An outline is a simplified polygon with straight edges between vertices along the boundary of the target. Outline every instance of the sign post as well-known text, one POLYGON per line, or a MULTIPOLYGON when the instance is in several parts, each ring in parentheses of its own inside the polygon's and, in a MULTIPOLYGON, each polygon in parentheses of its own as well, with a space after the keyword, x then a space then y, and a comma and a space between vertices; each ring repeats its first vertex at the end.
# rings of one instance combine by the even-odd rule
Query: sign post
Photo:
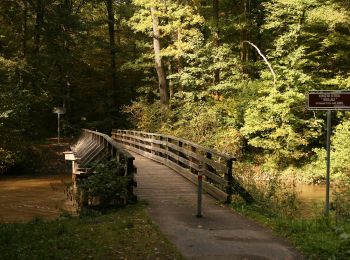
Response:
POLYGON ((327 130, 326 149, 326 192, 325 211, 325 215, 327 216, 329 215, 330 205, 330 145, 331 125, 331 110, 327 110, 327 130))
POLYGON ((57 114, 57 141, 59 145, 60 143, 60 116, 61 114, 65 114, 66 110, 64 107, 53 107, 53 108, 52 112, 56 114, 57 114))
POLYGON ((350 91, 346 90, 333 91, 327 90, 322 90, 318 91, 311 91, 308 95, 308 110, 322 110, 327 111, 327 136, 326 143, 327 141, 326 148, 327 152, 326 165, 326 190, 325 211, 325 215, 328 216, 330 208, 330 151, 331 119, 331 114, 332 110, 350 110, 350 91))

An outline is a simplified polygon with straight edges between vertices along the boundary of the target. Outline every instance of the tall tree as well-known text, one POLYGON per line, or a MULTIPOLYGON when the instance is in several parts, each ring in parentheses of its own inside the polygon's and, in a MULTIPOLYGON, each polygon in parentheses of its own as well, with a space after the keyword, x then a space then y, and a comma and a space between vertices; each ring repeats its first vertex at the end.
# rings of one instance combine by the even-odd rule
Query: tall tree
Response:
POLYGON ((152 17, 153 37, 153 44, 155 59, 156 71, 157 71, 159 86, 160 97, 160 101, 163 105, 167 105, 168 103, 168 94, 166 78, 165 72, 161 55, 160 31, 159 26, 159 22, 158 11, 156 7, 152 5, 151 10, 152 17))
MULTIPOLYGON (((219 4, 219 0, 213 0, 213 4, 212 2, 213 8, 213 43, 214 47, 218 48, 220 43, 219 28, 219 11, 220 13, 219 4)), ((214 84, 218 84, 220 80, 220 70, 218 69, 217 68, 214 72, 214 84)))
POLYGON ((110 60, 111 80, 111 86, 112 92, 111 90, 112 98, 112 102, 115 107, 116 104, 115 100, 116 102, 117 85, 116 64, 116 53, 115 32, 115 20, 114 15, 115 17, 113 5, 114 0, 106 0, 106 5, 108 17, 108 26, 109 36, 110 56, 110 60))

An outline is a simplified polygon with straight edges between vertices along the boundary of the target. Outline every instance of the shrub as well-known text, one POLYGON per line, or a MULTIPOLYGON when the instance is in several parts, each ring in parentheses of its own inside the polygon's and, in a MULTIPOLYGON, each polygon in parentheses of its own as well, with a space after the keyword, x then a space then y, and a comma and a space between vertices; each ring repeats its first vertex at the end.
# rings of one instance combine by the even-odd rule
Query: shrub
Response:
MULTIPOLYGON (((240 181, 248 191, 254 198, 256 202, 251 206, 263 215, 270 217, 275 217, 292 218, 297 217, 299 213, 298 211, 300 203, 296 189, 296 182, 295 177, 288 182, 282 178, 281 174, 274 172, 269 173, 264 176, 258 171, 248 170, 244 175, 240 175, 240 181)), ((240 204, 239 200, 237 204, 240 204)))
POLYGON ((350 220, 350 172, 347 172, 347 173, 343 175, 337 184, 336 187, 335 191, 333 192, 334 200, 334 207, 336 214, 337 219, 344 220, 350 220))
POLYGON ((0 174, 5 173, 8 169, 9 168, 15 164, 16 158, 15 154, 12 152, 5 149, 1 147, 0 148, 0 174))
POLYGON ((100 163, 93 165, 91 170, 91 174, 86 178, 80 178, 77 182, 78 189, 77 198, 79 207, 90 206, 94 206, 97 199, 99 208, 104 208, 112 204, 115 205, 125 205, 127 201, 128 197, 128 186, 130 182, 130 177, 126 176, 126 171, 124 166, 120 163, 115 160, 109 161, 104 161, 100 163))

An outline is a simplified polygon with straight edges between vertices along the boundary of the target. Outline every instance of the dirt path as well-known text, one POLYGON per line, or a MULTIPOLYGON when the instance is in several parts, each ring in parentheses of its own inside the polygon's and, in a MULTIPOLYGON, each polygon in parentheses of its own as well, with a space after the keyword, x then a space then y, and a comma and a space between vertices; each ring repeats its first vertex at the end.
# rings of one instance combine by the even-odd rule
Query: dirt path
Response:
POLYGON ((8 176, 0 178, 0 222, 27 222, 37 217, 44 220, 51 220, 56 218, 64 211, 72 211, 72 207, 67 199, 65 192, 66 185, 70 183, 71 177, 70 173, 66 172, 62 152, 67 149, 67 145, 44 144, 40 146, 44 156, 43 166, 39 174, 20 176, 8 176))
POLYGON ((276 259, 302 259, 302 257, 293 247, 284 240, 275 235, 272 231, 246 218, 219 204, 209 196, 204 196, 203 214, 204 218, 196 218, 196 187, 181 176, 165 166, 138 155, 134 153, 137 170, 137 180, 138 182, 137 193, 140 198, 145 200, 149 203, 148 210, 152 218, 159 226, 161 230, 177 247, 184 256, 188 259, 276 259))

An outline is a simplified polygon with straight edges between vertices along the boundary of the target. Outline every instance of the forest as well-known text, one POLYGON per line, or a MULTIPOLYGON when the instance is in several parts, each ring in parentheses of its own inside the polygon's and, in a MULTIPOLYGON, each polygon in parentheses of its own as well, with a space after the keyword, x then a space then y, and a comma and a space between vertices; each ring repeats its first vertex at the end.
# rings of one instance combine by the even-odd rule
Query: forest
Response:
MULTIPOLYGON (((325 179, 325 112, 307 110, 307 93, 311 90, 331 90, 350 89, 350 2, 342 0, 1 0, 0 8, 0 174, 34 165, 32 143, 39 139, 56 135, 56 115, 52 113, 52 107, 65 107, 66 113, 61 120, 64 136, 75 136, 82 127, 109 133, 112 128, 134 129, 175 135, 235 156, 237 171, 255 171, 260 174, 278 173, 310 183, 317 183, 325 179)), ((350 168, 350 113, 333 111, 332 132, 332 180, 348 177, 350 168)))

